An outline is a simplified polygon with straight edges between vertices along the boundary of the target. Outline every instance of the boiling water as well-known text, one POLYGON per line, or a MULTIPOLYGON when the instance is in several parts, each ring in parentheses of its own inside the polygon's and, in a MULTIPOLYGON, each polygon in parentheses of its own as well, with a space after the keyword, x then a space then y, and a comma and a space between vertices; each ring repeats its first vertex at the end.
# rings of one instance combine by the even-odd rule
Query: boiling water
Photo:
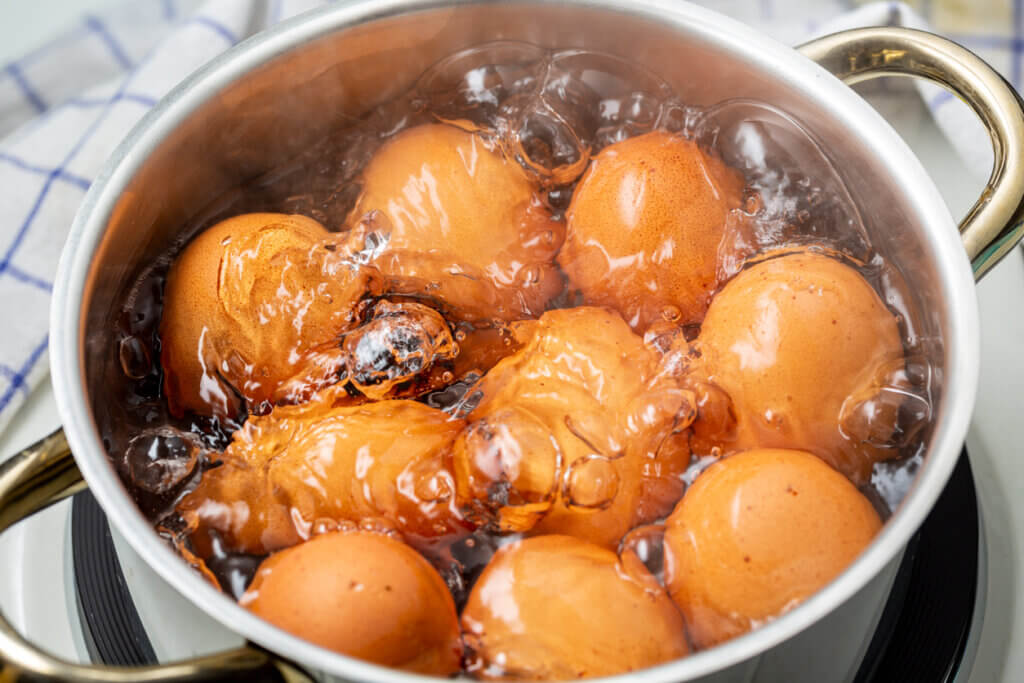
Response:
MULTIPOLYGON (((247 415, 224 421, 191 415, 174 419, 163 395, 158 328, 167 269, 188 239, 216 221, 237 213, 265 211, 306 214, 335 231, 347 231, 346 219, 360 193, 359 172, 385 140, 416 124, 441 121, 472 130, 519 162, 541 187, 544 201, 557 219, 562 220, 575 186, 591 159, 609 144, 655 130, 669 131, 697 141, 743 174, 747 182, 744 204, 729 217, 719 252, 719 270, 723 280, 737 273, 750 259, 767 250, 814 244, 855 266, 875 287, 900 321, 908 361, 888 369, 880 396, 843 416, 844 424, 864 426, 889 401, 901 407, 897 434, 880 444, 898 451, 901 456, 877 466, 866 492, 885 517, 900 503, 919 464, 932 407, 933 373, 922 348, 926 341, 912 323, 910 304, 896 271, 873 250, 862 218, 822 146, 793 118, 766 103, 736 98, 703 110, 686 105, 655 74, 610 56, 579 51, 548 51, 521 43, 494 43, 452 55, 430 69, 407 95, 379 108, 315 144, 291 162, 272 170, 218 199, 181 230, 182 240, 140 274, 123 307, 117 350, 124 376, 122 403, 126 418, 104 434, 105 444, 124 481, 162 534, 196 563, 174 508, 218 457, 247 415)), ((429 553, 460 603, 501 540, 482 531, 454 543, 442 544, 429 553)), ((234 553, 216 541, 204 567, 236 598, 244 591, 262 557, 234 553)), ((418 399, 444 411, 463 414, 473 407, 472 386, 478 375, 465 375, 418 399)), ((624 540, 659 577, 661 570, 660 526, 652 525, 633 530, 624 540)), ((714 458, 695 457, 684 479, 688 485, 714 458)), ((552 301, 552 308, 579 305, 579 297, 567 289, 552 301)))

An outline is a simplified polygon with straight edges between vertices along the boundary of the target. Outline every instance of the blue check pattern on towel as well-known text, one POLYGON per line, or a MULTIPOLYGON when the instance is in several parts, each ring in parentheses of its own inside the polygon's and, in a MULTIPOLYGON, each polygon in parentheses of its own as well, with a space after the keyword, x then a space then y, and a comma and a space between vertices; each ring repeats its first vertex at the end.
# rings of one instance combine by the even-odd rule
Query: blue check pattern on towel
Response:
MULTIPOLYGON (((35 387, 47 377, 48 311, 57 262, 69 227, 86 190, 108 156, 150 107, 192 71, 231 46, 280 20, 323 4, 322 0, 130 0, 100 15, 84 16, 73 29, 0 69, 0 319, 6 324, 0 339, 0 431, 35 387)), ((856 3, 827 0, 810 4, 793 0, 706 0, 703 4, 744 21, 787 43, 796 44, 811 37, 854 26, 894 24, 926 28, 929 23, 978 52, 1019 85, 1022 47, 1022 0, 961 2, 874 3, 857 7, 856 3)), ((968 162, 985 170, 991 157, 984 133, 962 104, 940 91, 922 85, 922 91, 939 121, 968 162)))

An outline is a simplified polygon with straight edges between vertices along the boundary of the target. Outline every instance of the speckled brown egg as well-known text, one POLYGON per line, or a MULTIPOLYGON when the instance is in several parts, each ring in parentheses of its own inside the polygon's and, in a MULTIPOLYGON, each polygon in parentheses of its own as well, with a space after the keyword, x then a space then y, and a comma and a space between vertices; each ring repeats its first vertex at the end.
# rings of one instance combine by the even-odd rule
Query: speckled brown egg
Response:
POLYGON ((722 289, 710 306, 695 347, 700 356, 692 364, 690 377, 713 387, 728 405, 735 424, 715 425, 698 417, 695 427, 694 451, 703 455, 716 445, 726 451, 763 447, 800 449, 813 452, 856 481, 865 482, 874 462, 896 455, 897 449, 884 447, 896 425, 899 405, 878 400, 887 370, 902 368, 904 353, 897 321, 868 282, 857 271, 835 259, 819 253, 802 251, 763 261, 741 272, 722 289), (853 419, 861 405, 874 406, 869 425, 853 419))
POLYGON ((717 282, 717 254, 728 212, 740 205, 744 182, 739 174, 689 140, 663 132, 651 132, 610 145, 597 155, 576 189, 567 216, 567 238, 557 260, 569 277, 570 286, 581 291, 587 303, 609 306, 619 311, 634 329, 644 330, 653 322, 667 318, 683 323, 700 322, 717 282))
POLYGON ((707 648, 746 632, 792 608, 831 581, 857 557, 877 533, 882 523, 872 505, 847 479, 812 454, 800 451, 763 449, 738 453, 714 464, 698 477, 668 519, 664 542, 666 587, 685 616, 689 634, 696 647, 707 648))
POLYGON ((398 540, 376 532, 332 532, 272 555, 261 564, 251 585, 239 603, 276 626, 324 648, 367 661, 418 673, 444 676, 459 670, 462 647, 454 602, 441 576, 423 557, 398 540))
POLYGON ((489 145, 481 136, 444 123, 415 126, 396 135, 377 151, 362 174, 363 191, 348 221, 353 224, 376 210, 380 215, 360 229, 368 234, 377 233, 370 243, 377 245, 372 262, 387 276, 391 291, 428 297, 443 304, 451 317, 464 320, 512 320, 540 315, 549 299, 562 290, 562 280, 553 261, 565 235, 562 224, 553 220, 541 202, 537 188, 520 166, 489 145))
POLYGON ((373 276, 364 268, 355 268, 320 223, 304 216, 253 212, 227 219, 204 231, 188 245, 169 271, 160 330, 166 395, 173 414, 188 410, 205 415, 233 418, 240 411, 239 396, 250 411, 264 412, 271 403, 304 401, 313 391, 335 382, 345 355, 336 342, 339 335, 357 324, 356 307, 372 286, 373 276))
POLYGON ((467 670, 476 677, 488 679, 560 680, 606 676, 639 670, 688 655, 682 617, 659 583, 633 554, 624 554, 621 560, 614 552, 575 538, 557 535, 536 537, 506 545, 495 554, 475 585, 461 616, 468 657, 467 670))

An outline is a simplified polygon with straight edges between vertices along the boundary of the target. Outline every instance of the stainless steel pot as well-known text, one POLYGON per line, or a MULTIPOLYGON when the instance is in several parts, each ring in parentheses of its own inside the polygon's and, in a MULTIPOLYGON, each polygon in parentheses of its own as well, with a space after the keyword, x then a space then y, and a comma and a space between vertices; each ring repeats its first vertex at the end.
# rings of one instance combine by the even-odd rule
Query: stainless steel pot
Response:
POLYGON ((156 106, 119 147, 84 200, 64 251, 53 299, 50 348, 53 379, 66 436, 55 434, 0 467, 0 529, 83 487, 83 476, 116 528, 161 577, 215 619, 255 644, 221 656, 150 669, 105 669, 66 664, 36 650, 0 619, 0 680, 181 680, 233 676, 302 680, 307 676, 380 681, 418 678, 320 649, 258 619, 207 583, 161 541, 130 498, 106 456, 97 427, 111 416, 104 388, 118 364, 110 333, 124 292, 143 265, 167 248, 187 217, 238 182, 287 158, 346 115, 357 115, 405 90, 433 61, 463 48, 494 39, 521 40, 549 47, 598 49, 641 63, 663 77, 685 100, 700 105, 740 96, 766 101, 794 115, 821 141, 861 209, 875 245, 899 270, 915 300, 915 326, 934 341, 930 351, 940 387, 925 461, 909 494, 871 546, 838 578, 799 607, 754 632, 686 658, 630 676, 642 680, 745 680, 759 657, 787 657, 811 624, 843 634, 853 645, 827 655, 855 659, 863 637, 872 628, 892 564, 928 513, 950 474, 968 427, 978 376, 978 324, 972 274, 979 278, 1020 240, 1024 181, 1024 116, 1019 98, 996 73, 968 51, 930 34, 892 28, 866 29, 833 35, 792 50, 713 12, 673 0, 588 0, 477 2, 397 0, 363 0, 335 5, 288 22, 237 46, 193 75, 156 106), (883 119, 844 84, 886 74, 918 75, 946 86, 971 105, 991 132, 996 162, 989 185, 958 231, 941 197, 916 158, 883 119))

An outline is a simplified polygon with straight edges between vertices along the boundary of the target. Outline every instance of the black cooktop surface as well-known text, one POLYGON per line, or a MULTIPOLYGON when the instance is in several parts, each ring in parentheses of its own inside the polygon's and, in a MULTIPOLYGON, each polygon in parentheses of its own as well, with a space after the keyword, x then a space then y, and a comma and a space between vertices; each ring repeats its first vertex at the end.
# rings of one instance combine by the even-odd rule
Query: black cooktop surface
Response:
POLYGON ((893 681, 930 683, 952 681, 960 669, 973 619, 978 581, 979 533, 979 517, 974 481, 965 449, 945 489, 920 530, 909 543, 878 626, 854 683, 893 681))

